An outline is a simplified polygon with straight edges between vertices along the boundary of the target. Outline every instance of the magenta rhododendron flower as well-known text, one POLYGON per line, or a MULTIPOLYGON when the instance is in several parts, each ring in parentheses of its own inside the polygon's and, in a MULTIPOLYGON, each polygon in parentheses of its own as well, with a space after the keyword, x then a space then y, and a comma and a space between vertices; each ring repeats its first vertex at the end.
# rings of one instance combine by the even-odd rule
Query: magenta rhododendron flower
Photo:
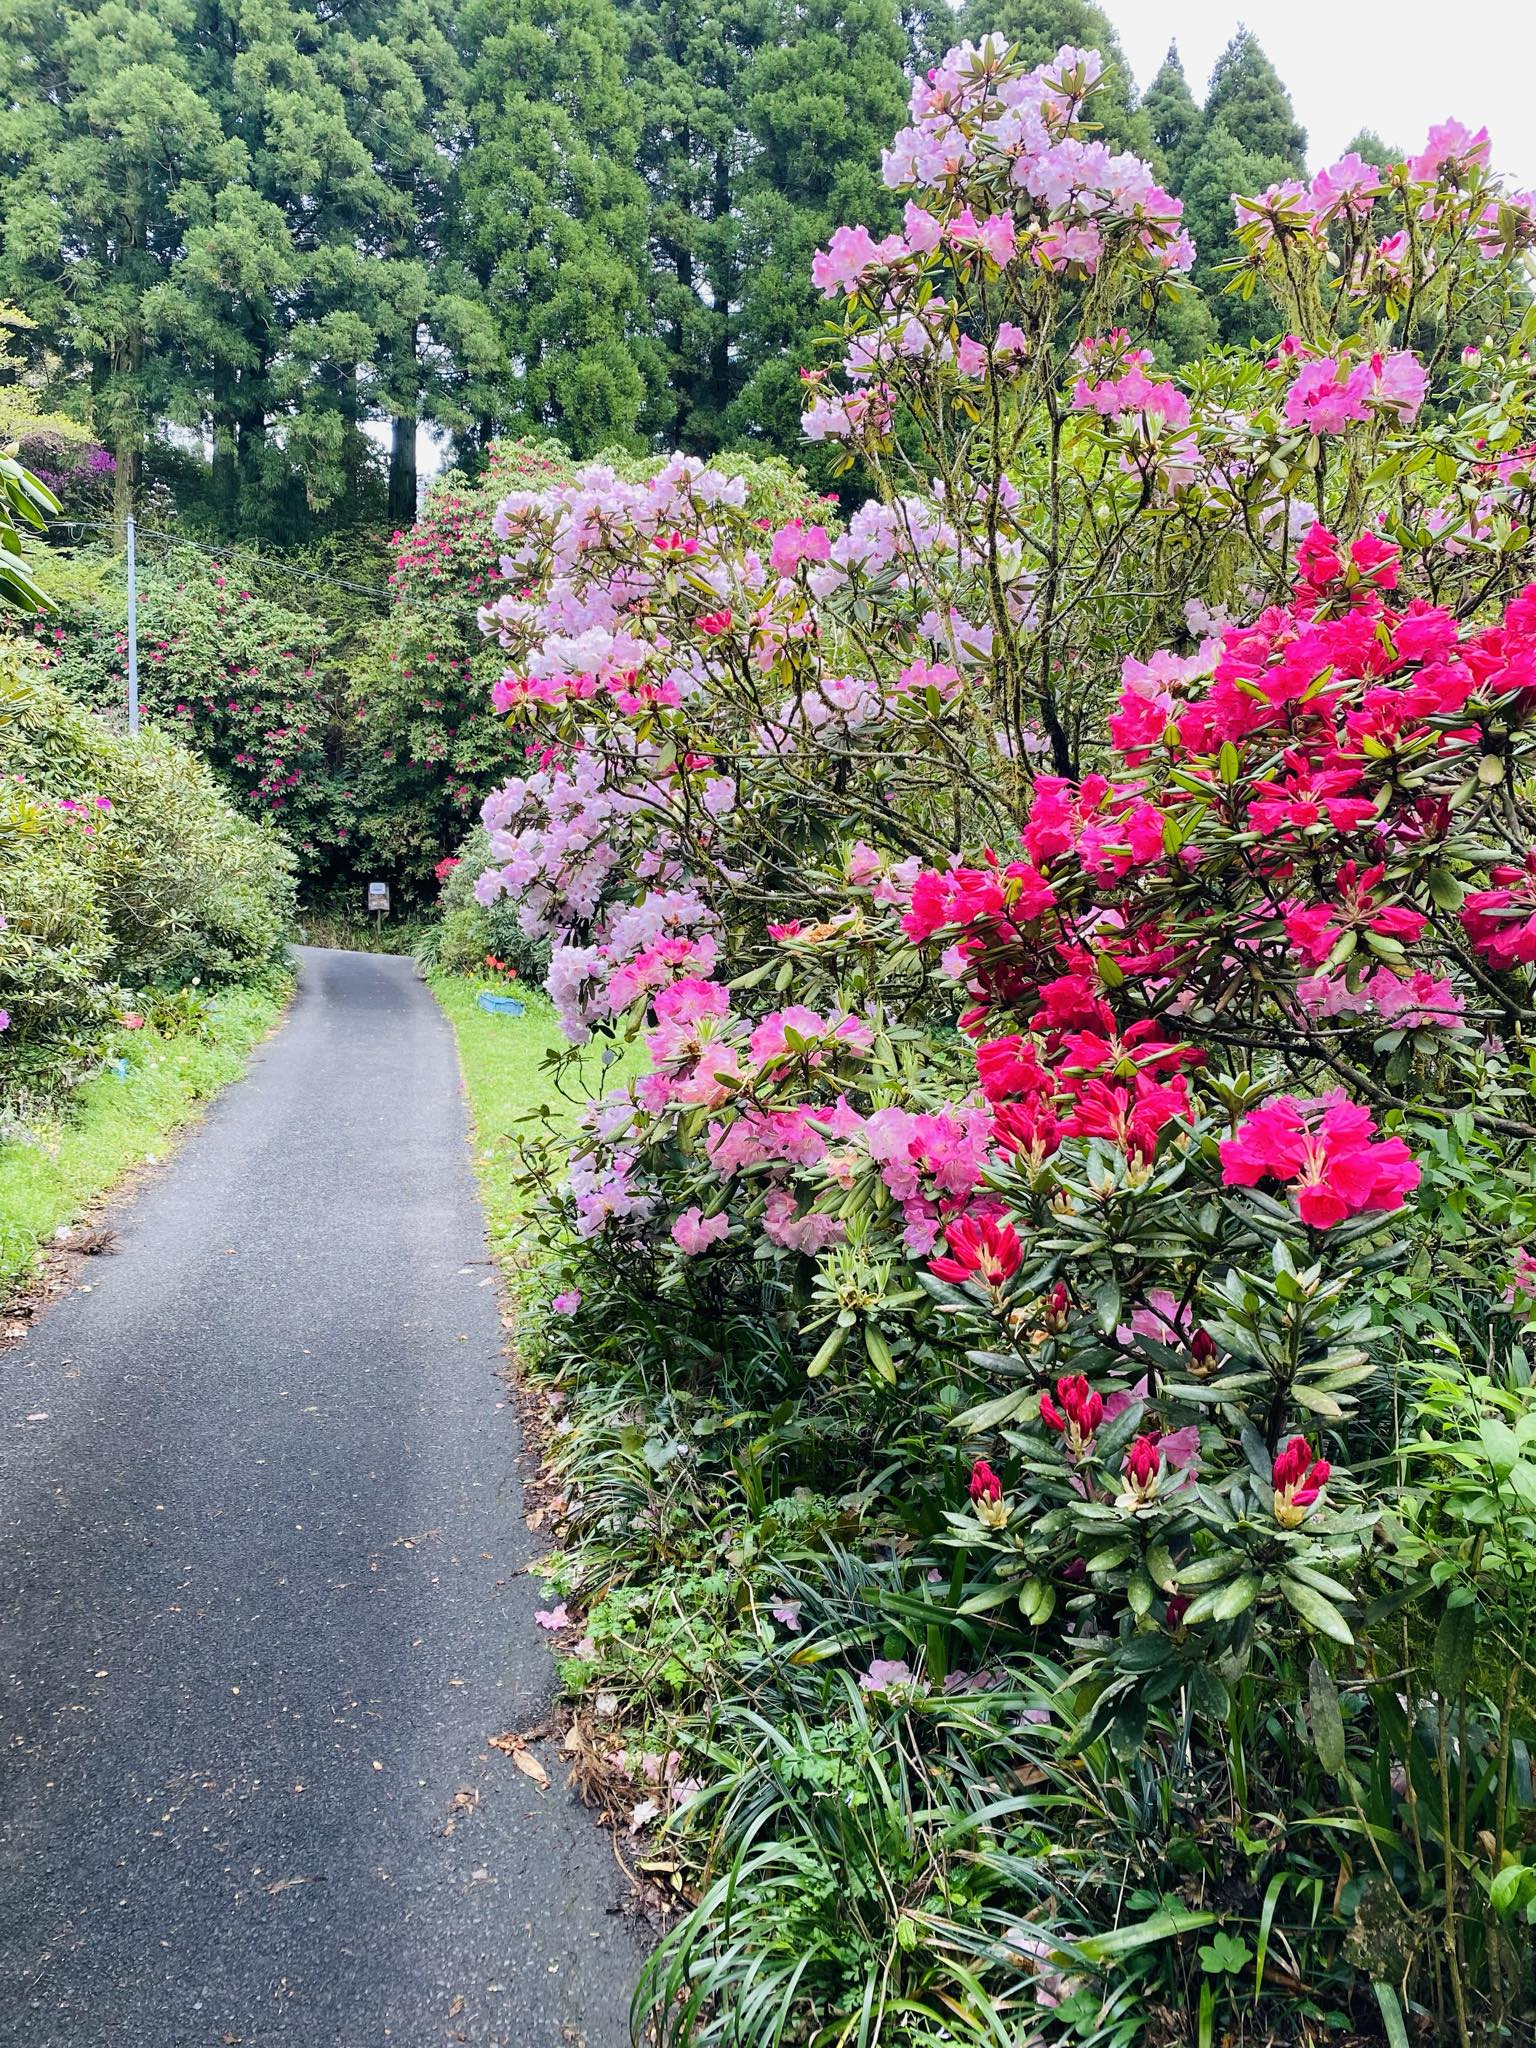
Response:
POLYGON ((554 1313, 567 1317, 573 1316, 579 1308, 582 1299, 581 1290, 572 1288, 558 1293, 551 1300, 551 1308, 554 1313))
POLYGON ((1496 887, 1468 892, 1460 911, 1461 922, 1474 948, 1496 966, 1506 969, 1536 962, 1536 849, 1531 850, 1523 867, 1501 865, 1493 867, 1491 877, 1496 887))
POLYGON ((1307 1439, 1299 1435, 1292 1437, 1273 1460, 1273 1510, 1276 1520, 1285 1528, 1297 1528, 1318 1498, 1329 1478, 1331 1469, 1329 1461, 1314 1457, 1307 1439))
POLYGON ((1227 1185, 1253 1186, 1268 1178, 1295 1187, 1297 1212, 1308 1225, 1326 1229, 1359 1212, 1396 1210, 1419 1183, 1420 1171, 1400 1137, 1376 1138, 1376 1122, 1365 1108, 1337 1092, 1309 1101, 1281 1095, 1251 1111, 1235 1135, 1219 1145, 1224 1180, 1227 1185))

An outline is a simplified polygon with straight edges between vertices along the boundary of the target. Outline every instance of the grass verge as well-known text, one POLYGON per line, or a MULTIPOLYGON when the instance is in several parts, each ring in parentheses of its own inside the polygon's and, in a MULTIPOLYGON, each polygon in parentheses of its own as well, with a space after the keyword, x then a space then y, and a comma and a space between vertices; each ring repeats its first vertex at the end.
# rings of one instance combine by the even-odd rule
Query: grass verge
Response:
MULTIPOLYGON (((515 1180, 517 1130, 542 1113, 572 1129, 588 1096, 603 1090, 603 1048, 594 1045, 585 1057, 557 1077, 552 1067, 556 1055, 567 1050, 551 1004, 541 992, 519 990, 526 1011, 521 1018, 480 1009, 477 998, 483 992, 507 993, 505 982, 439 973, 428 978, 431 988, 454 1028, 475 1135, 475 1164, 496 1253, 503 1258, 522 1215, 515 1180)), ((628 1071, 628 1063, 609 1056, 611 1074, 628 1071)))
POLYGON ((127 1070, 119 1075, 109 1066, 74 1090, 58 1114, 0 1141, 0 1300, 25 1282, 40 1247, 149 1154, 155 1154, 197 1114, 200 1106, 241 1073, 249 1050, 271 1029, 292 984, 277 980, 227 988, 214 997, 207 1033, 165 1036, 151 1028, 123 1034, 120 1051, 127 1070))

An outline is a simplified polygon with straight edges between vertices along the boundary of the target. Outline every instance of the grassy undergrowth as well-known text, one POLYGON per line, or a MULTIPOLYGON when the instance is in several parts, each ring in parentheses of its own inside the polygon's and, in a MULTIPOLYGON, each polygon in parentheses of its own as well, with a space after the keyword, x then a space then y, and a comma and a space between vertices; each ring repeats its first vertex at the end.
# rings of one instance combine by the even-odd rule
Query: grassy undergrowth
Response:
POLYGON ((147 1155, 157 1155, 208 1099, 241 1073, 249 1050, 267 1033, 281 1010, 291 983, 276 975, 268 982, 224 988, 212 1001, 203 1031, 165 1035, 151 1027, 121 1034, 122 1074, 109 1065, 74 1091, 60 1112, 0 1138, 0 1298, 24 1281, 41 1246, 147 1155))
MULTIPOLYGON (((516 1188, 516 1139, 546 1112, 558 1126, 572 1128, 588 1096, 603 1090, 603 1048, 594 1045, 586 1057, 557 1077, 552 1070, 555 1054, 568 1051, 549 1001, 540 991, 518 989, 526 1013, 519 1018, 480 1009, 477 999, 482 992, 507 993, 505 982, 439 973, 429 983, 455 1030, 466 1093, 476 1133, 476 1167, 495 1247, 504 1254, 522 1217, 523 1198, 516 1188)), ((626 1061, 611 1062, 613 1075, 629 1070, 626 1061)))

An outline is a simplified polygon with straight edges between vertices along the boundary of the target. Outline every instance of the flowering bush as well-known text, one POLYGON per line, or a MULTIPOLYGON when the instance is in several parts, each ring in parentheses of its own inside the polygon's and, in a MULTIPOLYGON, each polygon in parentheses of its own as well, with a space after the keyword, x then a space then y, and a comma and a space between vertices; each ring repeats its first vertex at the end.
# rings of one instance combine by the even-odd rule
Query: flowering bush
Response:
MULTIPOLYGON (((1073 1913, 1147 1912, 1097 1950, 1020 1861, 992 1868, 1013 1919, 1006 1939, 968 1949, 986 1982, 1024 1970, 1070 2040, 1114 2002, 1090 1966, 1142 1954, 1145 2039, 1187 2039, 1265 1988, 1263 1950, 1279 1937, 1356 2023, 1404 2030, 1404 2004, 1465 2046, 1531 2010, 1529 1964, 1508 1931, 1523 1899, 1515 1692, 1489 1696, 1468 1646, 1526 1672, 1531 1613, 1509 1594, 1525 1534, 1507 1534, 1488 1589, 1428 1492, 1447 1442, 1414 1443, 1423 1351, 1468 1357, 1520 1416, 1488 1458, 1520 1463, 1528 1423, 1534 964, 1536 592, 1529 575, 1533 320, 1521 276, 1536 205, 1492 180, 1485 140, 1449 125, 1416 157, 1380 172, 1347 157, 1307 185, 1240 199, 1239 289, 1272 292, 1290 327, 1279 349, 1161 372, 1139 338, 1192 259, 1176 200, 1090 134, 1098 59, 1073 49, 1028 72, 993 38, 920 80, 885 176, 910 198, 901 235, 839 230, 814 273, 842 314, 843 375, 812 378, 805 430, 861 459, 875 491, 840 530, 805 514, 760 526, 739 483, 681 456, 643 480, 600 468, 506 497, 495 517, 509 589, 482 613, 506 660, 494 692, 527 762, 483 807, 493 857, 476 890, 553 946, 548 985, 569 1037, 638 1041, 646 1070, 591 1105, 567 1171, 534 1164, 570 1357, 608 1331, 655 1353, 666 1400, 716 1374, 762 1433, 736 1453, 748 1515, 764 1518, 765 1464, 865 1510, 854 1547, 907 1560, 881 1588, 915 1655, 882 1640, 858 1690, 914 1713, 948 1686, 1035 1688, 1037 1783, 1085 1756, 1107 1780, 1100 1887, 1075 1887, 1073 1913), (1355 1843, 1360 1872, 1286 1847, 1302 1817, 1355 1843), (1228 1948, 1174 1942, 1220 1919, 1257 1937, 1228 1948)), ((890 1941, 880 1997, 918 1997, 948 1936, 933 1919, 890 1941)), ((671 1953, 736 1952, 709 1893, 671 1953)), ((846 1612, 816 1654, 848 1650, 846 1612)))
MULTIPOLYGON (((433 485, 421 515, 409 530, 395 534, 390 613, 380 628, 358 695, 358 708, 385 747, 391 802, 413 807, 411 850, 418 870, 433 864, 442 845, 459 845, 481 802, 485 786, 505 761, 505 733, 490 696, 501 666, 477 627, 477 612, 498 588, 500 550, 491 527, 495 508, 510 491, 545 489, 571 480, 577 467, 558 443, 514 440, 493 443, 485 473, 472 480, 453 472, 433 485)), ((727 464, 743 480, 754 517, 803 511, 813 501, 798 473, 780 459, 737 457, 727 464)), ((656 462, 622 455, 615 458, 619 473, 637 481, 656 468, 656 462)), ((403 836, 397 827, 389 839, 396 851, 403 836)))

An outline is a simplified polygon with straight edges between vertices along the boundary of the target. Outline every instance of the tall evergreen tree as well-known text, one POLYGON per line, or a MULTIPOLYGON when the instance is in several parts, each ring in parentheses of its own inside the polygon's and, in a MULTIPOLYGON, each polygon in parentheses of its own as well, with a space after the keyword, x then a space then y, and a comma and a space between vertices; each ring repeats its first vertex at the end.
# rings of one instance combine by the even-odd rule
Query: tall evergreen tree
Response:
POLYGON ((690 0, 626 0, 624 18, 629 37, 629 66, 643 118, 639 164, 647 195, 649 321, 664 353, 665 374, 645 423, 656 437, 695 452, 708 452, 722 444, 727 408, 738 387, 732 359, 731 318, 739 281, 739 187, 752 146, 744 127, 748 74, 757 52, 772 44, 777 26, 776 0, 723 0, 707 16, 690 0))
POLYGON ((4 140, 4 247, 0 297, 12 297, 29 317, 28 348, 61 364, 60 401, 80 406, 117 459, 117 515, 131 511, 137 495, 146 438, 157 419, 185 402, 184 369, 153 346, 151 305, 181 261, 186 224, 208 217, 216 191, 239 167, 189 62, 195 23, 191 0, 145 0, 134 9, 104 4, 68 7, 51 0, 0 0, 0 94, 8 109, 4 140))
POLYGON ((630 0, 631 70, 645 116, 640 161, 649 199, 650 319, 666 356, 666 376, 646 423, 659 438, 705 454, 731 440, 755 440, 800 455, 798 370, 816 360, 815 339, 826 315, 808 280, 811 255, 839 221, 858 218, 877 230, 894 222, 900 206, 879 180, 879 153, 902 118, 915 62, 929 61, 941 27, 930 0, 728 0, 707 16, 681 0, 630 0))
MULTIPOLYGON (((1184 203, 1186 224, 1195 240, 1198 256, 1194 275, 1221 339, 1234 344, 1264 337, 1272 324, 1267 301, 1258 296, 1246 301, 1228 292, 1223 266, 1239 256, 1232 195, 1255 192, 1286 178, 1305 174, 1305 132, 1296 121, 1288 93, 1254 36, 1241 28, 1214 67, 1199 129, 1177 146, 1173 185, 1184 203)), ((1161 93, 1158 104, 1164 119, 1172 113, 1175 100, 1161 93)))
POLYGON ((1255 157, 1285 162, 1294 176, 1304 173, 1306 132, 1296 121, 1289 94, 1255 37, 1246 27, 1240 29, 1215 63, 1204 110, 1207 124, 1223 123, 1240 146, 1255 157))
POLYGON ((465 401, 489 424, 556 432, 578 453, 633 439, 648 395, 660 376, 660 360, 645 331, 645 193, 635 167, 641 125, 636 99, 625 78, 626 39, 612 0, 470 0, 461 13, 461 35, 473 58, 469 87, 470 137, 457 186, 462 261, 484 298, 501 346, 492 374, 475 379, 465 401))
POLYGON ((1134 82, 1113 26, 1104 11, 1090 0, 965 0, 958 23, 962 34, 973 41, 992 31, 1003 34, 1032 65, 1049 60, 1064 45, 1099 50, 1106 63, 1106 81, 1095 99, 1094 118, 1112 147, 1147 153, 1151 134, 1137 106, 1134 82))
POLYGON ((455 43, 456 0, 369 0, 348 10, 352 33, 340 79, 349 125, 368 149, 377 173, 396 201, 394 217, 377 223, 370 250, 381 263, 377 344, 365 395, 390 424, 387 512, 393 521, 407 523, 415 517, 417 496, 416 434, 422 412, 434 417, 442 407, 444 351, 459 341, 462 315, 445 282, 445 259, 456 221, 451 196, 453 162, 465 139, 467 78, 455 43))
POLYGON ((179 303, 168 293, 160 310, 167 336, 197 337, 200 357, 215 366, 205 394, 224 520, 282 536, 301 530, 315 512, 353 509, 371 446, 363 433, 373 366, 425 289, 414 256, 416 217, 408 165, 424 118, 421 84, 371 29, 381 25, 376 0, 329 21, 305 0, 199 0, 196 63, 226 135, 244 149, 245 175, 220 193, 210 236, 190 239, 179 303))
POLYGON ((794 37, 760 49, 746 75, 745 121, 752 154, 740 191, 739 284, 730 326, 731 359, 740 384, 725 415, 732 440, 758 440, 796 452, 803 402, 798 371, 821 360, 813 340, 826 321, 826 307, 810 283, 811 257, 841 221, 863 221, 876 231, 895 223, 899 206, 880 178, 880 150, 903 120, 909 87, 907 40, 891 0, 800 0, 794 37))
POLYGON ((1171 183, 1170 189, 1177 190, 1192 156, 1204 134, 1205 122, 1203 112, 1190 91, 1176 44, 1171 44, 1163 63, 1143 97, 1141 105, 1153 147, 1171 183))

